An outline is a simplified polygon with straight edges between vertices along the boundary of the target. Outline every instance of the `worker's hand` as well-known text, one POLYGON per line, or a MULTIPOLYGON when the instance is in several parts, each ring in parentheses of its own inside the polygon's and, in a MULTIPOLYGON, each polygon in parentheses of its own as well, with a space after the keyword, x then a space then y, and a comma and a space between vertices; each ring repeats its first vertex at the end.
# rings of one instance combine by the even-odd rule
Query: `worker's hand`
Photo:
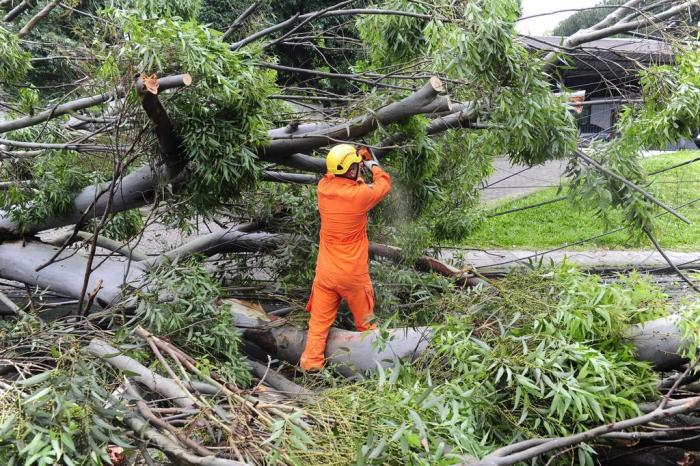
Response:
POLYGON ((359 154, 363 161, 372 161, 374 158, 369 148, 365 146, 360 146, 358 150, 357 149, 358 156, 359 154))

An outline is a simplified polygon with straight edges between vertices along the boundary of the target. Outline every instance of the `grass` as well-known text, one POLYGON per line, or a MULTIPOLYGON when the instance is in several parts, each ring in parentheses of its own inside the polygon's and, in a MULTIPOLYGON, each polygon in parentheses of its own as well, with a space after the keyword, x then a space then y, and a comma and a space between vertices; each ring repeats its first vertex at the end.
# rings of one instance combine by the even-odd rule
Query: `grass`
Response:
MULTIPOLYGON (((496 248, 545 248, 559 246, 591 237, 622 225, 622 214, 613 211, 608 226, 591 211, 579 210, 567 200, 544 206, 488 219, 480 228, 462 243, 471 247, 496 248)), ((676 206, 700 197, 700 161, 652 177, 649 189, 671 206, 676 206)), ((668 214, 658 218, 659 229, 657 237, 663 247, 672 250, 684 251, 700 249, 700 201, 679 210, 694 223, 687 225, 668 214)), ((625 230, 581 245, 576 249, 653 249, 651 242, 634 243, 625 230)), ((675 153, 651 157, 642 161, 646 171, 651 172, 700 156, 700 151, 682 151, 675 153)), ((530 205, 559 197, 555 188, 548 188, 519 199, 494 206, 493 213, 530 205)))

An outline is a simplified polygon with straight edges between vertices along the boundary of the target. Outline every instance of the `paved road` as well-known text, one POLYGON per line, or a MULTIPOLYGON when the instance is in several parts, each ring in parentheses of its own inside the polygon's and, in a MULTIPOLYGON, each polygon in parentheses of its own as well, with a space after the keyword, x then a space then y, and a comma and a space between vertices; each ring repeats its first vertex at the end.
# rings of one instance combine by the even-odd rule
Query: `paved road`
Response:
POLYGON ((567 161, 554 161, 528 168, 527 166, 511 165, 507 158, 497 158, 494 162, 495 171, 484 184, 485 188, 481 192, 483 201, 490 203, 497 203, 502 201, 521 197, 546 187, 557 186, 563 182, 563 173, 566 167, 567 161))
MULTIPOLYGON (((633 268, 642 271, 652 271, 668 268, 668 264, 657 251, 609 250, 570 251, 561 250, 549 252, 543 251, 519 250, 459 250, 443 249, 438 257, 443 260, 461 262, 460 266, 470 266, 485 274, 496 274, 507 273, 511 270, 527 268, 529 263, 542 261, 543 264, 560 263, 566 259, 569 263, 578 264, 581 268, 603 272, 629 270, 633 268)), ((700 269, 700 252, 680 252, 666 251, 667 256, 680 268, 691 269, 700 269)))

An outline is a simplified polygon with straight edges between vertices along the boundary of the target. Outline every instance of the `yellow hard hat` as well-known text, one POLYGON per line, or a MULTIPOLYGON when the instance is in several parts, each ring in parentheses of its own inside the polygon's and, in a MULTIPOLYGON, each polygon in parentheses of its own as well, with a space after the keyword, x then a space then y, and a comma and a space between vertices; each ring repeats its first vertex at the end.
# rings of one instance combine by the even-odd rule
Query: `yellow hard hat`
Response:
POLYGON ((348 171, 353 163, 358 163, 362 162, 362 158, 357 153, 356 149, 351 144, 340 144, 331 148, 326 159, 327 172, 333 174, 339 175, 344 174, 348 171))

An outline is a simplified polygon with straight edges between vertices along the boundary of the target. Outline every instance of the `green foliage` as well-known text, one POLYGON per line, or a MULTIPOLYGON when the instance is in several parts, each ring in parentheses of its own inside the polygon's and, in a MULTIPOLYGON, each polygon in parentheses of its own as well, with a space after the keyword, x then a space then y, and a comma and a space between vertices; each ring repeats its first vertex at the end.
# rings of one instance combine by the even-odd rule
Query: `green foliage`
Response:
POLYGON ((681 333, 682 341, 682 345, 680 353, 696 364, 700 355, 700 302, 696 301, 694 302, 681 304, 678 310, 678 316, 677 325, 681 333))
MULTIPOLYGON (((381 263, 371 265, 370 273, 374 284, 375 300, 375 313, 382 325, 390 326, 414 326, 431 325, 442 320, 448 296, 455 292, 454 282, 448 278, 435 274, 418 273, 414 270, 381 263)), ((349 318, 346 323, 349 329, 355 328, 349 318)))
POLYGON ((194 84, 190 90, 176 94, 168 103, 168 114, 177 124, 182 143, 183 155, 187 158, 190 177, 181 195, 189 204, 189 212, 209 213, 218 206, 238 196, 244 190, 254 188, 260 170, 255 161, 255 150, 266 142, 269 119, 274 114, 274 108, 267 96, 276 92, 274 72, 254 67, 255 51, 231 51, 226 43, 220 42, 220 33, 190 21, 183 21, 176 18, 145 18, 126 12, 115 13, 129 39, 122 53, 133 62, 139 72, 147 74, 155 73, 160 76, 185 70, 192 75, 194 84))
POLYGON ((646 148, 663 147, 682 138, 690 139, 696 135, 700 124, 700 48, 694 47, 685 49, 677 54, 675 64, 652 67, 642 72, 640 77, 644 98, 644 105, 640 108, 628 107, 621 115, 619 125, 623 144, 630 145, 636 143, 638 147, 646 148))
POLYGON ((19 466, 64 464, 68 466, 99 466, 111 463, 107 450, 108 445, 117 445, 131 449, 126 431, 120 426, 126 411, 119 401, 104 388, 103 382, 95 368, 76 348, 61 355, 68 367, 60 365, 55 369, 44 372, 17 383, 17 388, 30 394, 21 398, 18 391, 5 392, 0 404, 0 463, 10 466, 19 466))
MULTIPOLYGON (((358 17, 356 23, 360 38, 368 47, 369 64, 375 67, 412 61, 426 51, 427 43, 425 31, 431 27, 432 21, 426 21, 416 18, 407 16, 381 15, 367 15, 358 17)), ((381 3, 381 8, 391 10, 397 10, 420 14, 431 14, 439 2, 430 2, 420 3, 403 0, 391 0, 381 3)))
POLYGON ((33 225, 47 219, 68 212, 72 207, 73 197, 75 193, 88 184, 94 176, 85 165, 81 163, 79 155, 74 152, 62 150, 58 151, 48 151, 36 159, 32 167, 32 181, 42 188, 37 190, 19 185, 12 187, 4 197, 5 207, 9 212, 21 231, 29 230, 33 225))
POLYGON ((520 62, 525 49, 514 40, 516 36, 515 23, 520 14, 520 3, 515 0, 483 0, 464 3, 464 9, 460 16, 464 23, 462 28, 457 27, 435 28, 431 38, 431 54, 435 54, 438 69, 443 70, 450 75, 466 79, 478 86, 489 90, 495 83, 503 83, 507 85, 515 81, 520 71, 520 62))
POLYGON ((141 232, 144 226, 143 218, 137 209, 135 210, 120 212, 111 215, 100 231, 101 235, 114 240, 123 241, 127 240, 135 236, 141 232))
POLYGON ((164 16, 171 17, 178 17, 187 20, 192 20, 197 18, 202 7, 201 0, 179 0, 174 2, 166 0, 121 0, 117 2, 112 2, 112 6, 117 8, 138 11, 142 13, 144 17, 152 18, 164 16))
MULTIPOLYGON (((638 185, 645 183, 646 179, 639 161, 639 149, 663 147, 682 138, 691 138, 700 126, 700 69, 698 62, 700 51, 696 48, 690 48, 677 54, 675 66, 655 66, 641 73, 642 94, 646 97, 641 107, 628 106, 622 111, 616 127, 618 137, 609 142, 596 145, 594 155, 601 164, 638 185)), ((655 231, 657 227, 653 215, 658 208, 639 193, 611 177, 597 171, 579 169, 573 173, 572 197, 597 206, 599 215, 604 218, 612 208, 621 208, 632 234, 640 236, 644 230, 655 231)))
POLYGON ((218 363, 217 371, 240 386, 246 386, 250 381, 249 368, 239 350, 240 338, 235 328, 235 324, 229 303, 217 301, 222 292, 211 276, 194 259, 186 262, 169 264, 152 273, 149 282, 151 291, 140 293, 136 313, 139 323, 154 333, 165 337, 194 357, 203 368, 208 368, 210 359, 215 359, 218 363))
POLYGON ((7 84, 12 84, 22 82, 31 68, 30 60, 31 55, 23 50, 21 48, 16 34, 0 26, 0 81, 7 84))
MULTIPOLYGON (((435 329, 431 352, 425 353, 421 364, 380 371, 375 379, 328 390, 316 410, 334 421, 332 425, 323 424, 311 433, 316 448, 311 451, 292 450, 306 464, 322 464, 317 452, 327 453, 329 444, 337 457, 352 458, 359 464, 454 464, 461 454, 483 457, 495 448, 528 438, 566 435, 598 425, 636 415, 638 410, 636 403, 655 396, 656 376, 647 365, 636 361, 631 345, 623 341, 621 329, 627 324, 659 315, 661 295, 643 277, 636 275, 621 283, 604 283, 599 279, 565 265, 559 268, 515 274, 498 283, 498 291, 484 290, 467 294, 447 293, 442 304, 436 303, 435 322, 442 316, 442 323, 435 329), (335 440, 340 437, 344 439, 341 446, 335 440)), ((579 464, 593 464, 591 448, 583 445, 576 452, 579 464)))

